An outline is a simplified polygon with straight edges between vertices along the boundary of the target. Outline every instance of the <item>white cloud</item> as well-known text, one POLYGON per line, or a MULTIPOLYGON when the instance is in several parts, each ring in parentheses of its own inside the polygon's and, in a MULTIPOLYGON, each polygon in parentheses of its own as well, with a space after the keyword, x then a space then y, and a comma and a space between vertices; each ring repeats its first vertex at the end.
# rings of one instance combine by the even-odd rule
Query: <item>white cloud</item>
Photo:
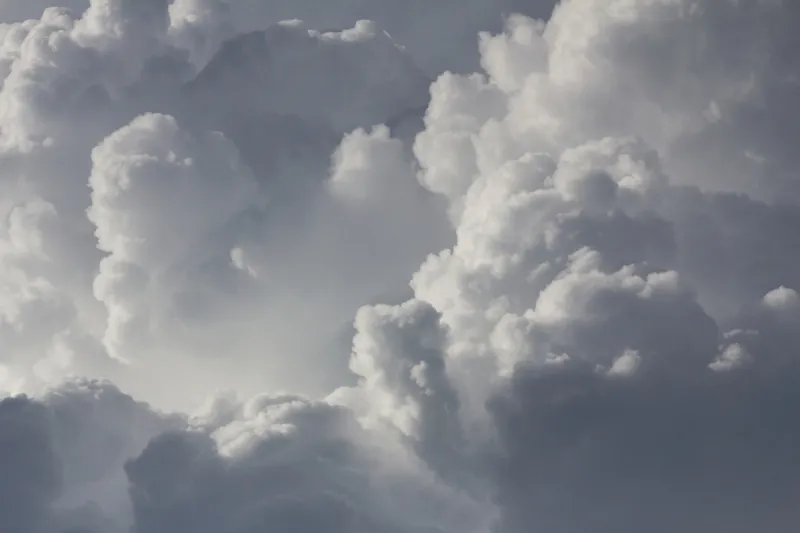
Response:
POLYGON ((24 533, 315 530, 405 533, 636 532, 656 528, 686 532, 793 531, 799 518, 793 497, 800 486, 793 421, 797 379, 800 195, 796 175, 796 7, 771 0, 704 2, 692 0, 563 0, 548 19, 552 1, 414 1, 92 0, 69 10, 11 0, 0 7, 0 109, 0 391, 32 393, 0 402, 0 524, 24 533), (212 396, 195 415, 167 416, 92 378, 105 378, 161 408, 186 410, 212 396))
POLYGON ((190 299, 196 289, 192 279, 196 266, 225 254, 231 247, 217 242, 216 236, 258 202, 256 182, 248 168, 240 161, 234 146, 220 134, 207 134, 197 138, 182 130, 172 117, 161 115, 143 115, 102 142, 92 153, 93 169, 89 181, 92 193, 88 217, 95 224, 99 248, 110 254, 100 262, 100 271, 94 283, 95 296, 108 308, 108 326, 103 340, 110 355, 123 360, 137 359, 137 345, 143 343, 143 350, 152 350, 150 339, 159 329, 174 330, 186 321, 179 299, 182 295, 190 299))
POLYGON ((712 362, 708 367, 715 371, 729 371, 740 367, 752 361, 752 357, 742 345, 738 344, 733 344, 725 348, 725 349, 714 362, 712 362))
MULTIPOLYGON (((680 153, 671 148, 707 128, 702 114, 712 100, 723 121, 726 108, 752 105, 756 89, 771 81, 767 72, 750 70, 717 55, 728 36, 715 26, 718 17, 760 17, 759 24, 775 15, 774 6, 691 8, 688 2, 619 2, 610 8, 606 2, 563 2, 548 25, 513 17, 504 35, 482 39, 483 64, 488 77, 444 75, 434 84, 424 132, 417 138, 415 152, 422 166, 421 183, 447 199, 457 238, 455 246, 429 258, 412 280, 417 300, 432 305, 448 332, 447 341, 438 348, 462 409, 450 418, 467 423, 466 445, 450 446, 451 458, 481 443, 482 400, 515 413, 508 419, 493 406, 488 417, 500 426, 502 450, 508 454, 497 501, 502 517, 495 531, 523 531, 540 522, 544 530, 572 532, 594 527, 634 530, 654 517, 674 529, 701 531, 705 522, 721 532, 743 516, 719 511, 712 500, 704 511, 689 511, 686 502, 661 497, 659 479, 634 475, 645 510, 623 513, 622 500, 609 499, 607 513, 580 495, 581 483, 591 487, 618 484, 613 470, 592 469, 592 460, 623 461, 616 448, 604 448, 603 439, 622 439, 650 426, 637 417, 627 418, 623 405, 653 402, 680 421, 693 420, 693 407, 709 417, 718 416, 700 405, 718 402, 749 385, 710 376, 709 371, 739 368, 758 383, 749 400, 756 411, 767 403, 778 367, 792 376, 791 333, 784 322, 754 310, 767 290, 781 283, 794 283, 791 222, 798 212, 794 206, 774 207, 748 196, 700 191, 690 174, 673 176, 680 153), (730 325, 757 327, 761 334, 718 348, 722 329, 730 325), (570 446, 573 431, 585 435, 588 448, 597 438, 602 454, 570 446), (594 401, 600 402, 598 427, 580 414, 594 401), (670 399, 686 387, 699 389, 684 406, 670 399), (609 374, 629 374, 629 379, 598 381, 597 367, 609 374), (713 43, 704 48, 690 36, 696 27, 713 43), (556 492, 563 503, 548 500, 547 492, 556 492), (528 430, 524 419, 541 416, 528 430), (503 376, 512 377, 512 389, 504 387, 503 376), (664 67, 675 75, 662 77, 664 67)), ((653 458, 688 445, 691 455, 727 440, 727 427, 704 432, 687 442, 668 437, 653 458)), ((375 331, 362 324, 358 332, 376 341, 407 321, 397 306, 395 322, 375 331)), ((727 458, 715 464, 711 484, 716 487, 734 463, 727 458)), ((784 528, 793 515, 789 507, 774 505, 775 523, 784 528)), ((371 402, 377 414, 388 403, 408 400, 408 392, 395 390, 389 402, 371 402)), ((715 184, 722 191, 749 191, 734 180, 715 184)), ((763 42, 754 40, 740 45, 760 59, 763 42)), ((746 404, 738 404, 733 419, 749 425, 746 404)), ((778 472, 780 463, 759 463, 759 472, 778 472)), ((675 482, 691 488, 695 476, 688 472, 675 482)), ((360 361, 364 339, 358 336, 353 361, 360 361)), ((425 419, 424 404, 415 404, 414 420, 425 419)), ((726 500, 744 501, 737 493, 720 489, 726 500)), ((648 473, 658 465, 643 455, 642 466, 648 473)), ((744 445, 731 448, 731 457, 748 453, 744 445)), ((751 504, 754 516, 762 512, 759 504, 751 504)), ((480 464, 477 453, 468 464, 480 464)), ((439 407, 427 406, 432 417, 439 407)))
POLYGON ((763 301, 764 305, 771 309, 782 312, 790 313, 800 310, 800 296, 796 290, 781 286, 769 292, 764 296, 763 301))
POLYGON ((630 350, 626 350, 621 356, 614 360, 612 366, 608 370, 608 375, 625 377, 633 375, 636 371, 641 363, 641 357, 636 351, 630 350))
POLYGON ((357 307, 378 296, 403 291, 409 275, 427 252, 443 244, 447 228, 415 179, 407 151, 383 129, 388 162, 381 163, 379 142, 364 151, 375 153, 363 171, 382 165, 393 174, 402 199, 373 186, 379 197, 354 205, 326 185, 334 153, 344 133, 388 121, 396 127, 425 102, 426 81, 403 52, 373 24, 359 21, 351 30, 321 34, 297 24, 269 27, 264 32, 237 37, 228 43, 196 77, 171 47, 175 27, 165 1, 146 4, 96 3, 81 20, 62 10, 49 9, 40 20, 8 28, 4 45, 7 73, 0 99, 4 115, 3 212, 9 214, 9 246, 20 249, 7 259, 8 312, 39 325, 9 330, 8 389, 34 391, 44 381, 85 374, 109 377, 137 394, 183 406, 197 402, 221 376, 252 393, 288 381, 306 391, 328 391, 346 379, 346 341, 321 373, 306 373, 303 367, 338 343, 357 307), (169 390, 170 374, 155 371, 163 365, 196 375, 178 391, 169 390), (285 353, 295 353, 299 364, 289 369, 282 358, 285 353), (108 358, 140 360, 133 370, 108 358), (16 266, 23 248, 30 253, 22 269, 16 266), (316 336, 298 335, 305 328, 316 328, 316 336), (176 126, 154 116, 173 116, 176 126), (398 172, 386 167, 401 163, 407 166, 398 172), (89 175, 92 196, 84 193, 89 175), (188 192, 185 202, 173 198, 188 192))

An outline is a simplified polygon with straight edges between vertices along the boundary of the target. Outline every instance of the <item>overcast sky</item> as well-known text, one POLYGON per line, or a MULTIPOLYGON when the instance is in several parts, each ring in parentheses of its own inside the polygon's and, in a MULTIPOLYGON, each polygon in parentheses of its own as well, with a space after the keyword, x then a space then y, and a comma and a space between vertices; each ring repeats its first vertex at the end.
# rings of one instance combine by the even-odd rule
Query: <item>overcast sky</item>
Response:
POLYGON ((0 525, 3 533, 793 533, 800 524, 800 160, 796 144, 800 134, 800 4, 776 0, 63 0, 0 0, 0 525))

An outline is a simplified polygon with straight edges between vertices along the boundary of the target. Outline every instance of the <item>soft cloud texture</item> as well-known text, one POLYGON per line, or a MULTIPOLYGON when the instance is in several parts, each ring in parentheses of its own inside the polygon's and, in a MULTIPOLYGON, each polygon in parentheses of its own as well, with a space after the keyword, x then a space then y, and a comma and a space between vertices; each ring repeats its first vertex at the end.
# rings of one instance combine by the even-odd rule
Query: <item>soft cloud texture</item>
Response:
POLYGON ((94 4, 82 19, 53 7, 41 19, 10 28, 7 38, 8 73, 0 97, 8 165, 4 181, 11 242, 9 246, 9 321, 29 309, 42 317, 10 329, 7 390, 32 390, 58 376, 100 374, 147 398, 187 408, 223 382, 255 394, 264 387, 295 387, 319 393, 346 380, 347 344, 340 341, 354 312, 366 301, 404 289, 409 274, 428 252, 442 245, 448 231, 444 219, 417 183, 408 151, 386 131, 336 147, 351 130, 387 122, 400 129, 426 104, 427 81, 404 53, 372 23, 355 21, 354 29, 322 34, 292 22, 231 38, 198 73, 171 41, 176 16, 165 2, 139 6, 123 2, 94 4), (371 153, 361 174, 376 177, 387 165, 404 202, 372 185, 373 196, 354 205, 340 187, 326 185, 331 164, 355 169, 347 160, 371 153), (171 374, 153 370, 165 364, 196 377, 174 391, 171 374), (317 374, 302 370, 312 359, 326 368, 317 374), (139 358, 135 370, 118 363, 139 358), (171 196, 181 190, 187 201, 174 202, 171 196), (40 236, 39 225, 48 223, 53 229, 40 236), (92 194, 82 194, 88 175, 92 194), (22 271, 13 266, 24 259, 29 264, 22 271), (298 364, 285 365, 288 352, 298 364), (34 356, 36 369, 23 361, 34 356), (317 335, 298 335, 311 327, 317 335))
POLYGON ((800 335, 800 218, 794 121, 800 68, 795 58, 797 7, 781 1, 597 0, 458 2, 180 0, 96 0, 59 6, 10 1, 0 6, 0 464, 0 530, 21 533, 317 532, 478 533, 794 532, 798 522, 798 435, 794 429, 800 335))
POLYGON ((137 403, 108 383, 80 381, 50 391, 40 399, 21 397, 3 399, 0 405, 0 427, 2 431, 0 464, 4 473, 2 485, 3 504, 0 508, 0 519, 7 529, 15 532, 124 531, 132 516, 131 504, 127 494, 127 480, 120 467, 128 458, 139 454, 151 438, 171 428, 181 426, 180 419, 155 413, 146 405, 137 403))
POLYGON ((126 465, 138 531, 150 533, 180 530, 248 532, 272 528, 287 531, 373 531, 410 532, 470 531, 483 519, 468 499, 442 484, 399 449, 377 447, 346 409, 290 396, 260 396, 242 404, 221 398, 194 421, 194 429, 178 433, 167 433, 153 440, 139 457, 126 465))

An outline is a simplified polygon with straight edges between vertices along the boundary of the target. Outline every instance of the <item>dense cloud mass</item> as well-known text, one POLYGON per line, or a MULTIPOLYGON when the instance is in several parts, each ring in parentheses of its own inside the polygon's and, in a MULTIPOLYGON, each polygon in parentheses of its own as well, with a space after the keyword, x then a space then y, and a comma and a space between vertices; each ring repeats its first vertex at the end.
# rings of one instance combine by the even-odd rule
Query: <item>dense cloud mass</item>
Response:
POLYGON ((453 0, 400 2, 385 0, 4 0, 0 5, 0 525, 2 533, 318 533, 641 533, 794 533, 800 523, 800 433, 794 427, 800 403, 800 164, 795 147, 800 91, 796 3, 778 0, 453 0))

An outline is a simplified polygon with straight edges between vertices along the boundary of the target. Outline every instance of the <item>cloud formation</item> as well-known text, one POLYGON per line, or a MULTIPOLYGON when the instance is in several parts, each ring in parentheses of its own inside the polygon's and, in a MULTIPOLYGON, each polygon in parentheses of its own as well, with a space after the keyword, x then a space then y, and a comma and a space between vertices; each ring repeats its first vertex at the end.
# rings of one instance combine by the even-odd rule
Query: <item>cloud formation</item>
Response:
POLYGON ((4 473, 1 491, 4 502, 0 509, 0 520, 10 532, 124 531, 132 517, 126 477, 120 467, 128 458, 140 454, 150 439, 172 428, 182 427, 181 418, 157 414, 144 404, 138 403, 108 383, 83 380, 70 383, 50 391, 41 398, 33 399, 23 396, 3 399, 0 405, 0 428, 2 432, 0 462, 4 473))
POLYGON ((14 533, 317 532, 464 533, 793 532, 798 522, 798 433, 792 429, 798 390, 800 195, 796 175, 797 7, 781 1, 593 0, 402 3, 383 1, 95 0, 59 6, 10 1, 0 7, 0 472, 0 529, 14 533))

